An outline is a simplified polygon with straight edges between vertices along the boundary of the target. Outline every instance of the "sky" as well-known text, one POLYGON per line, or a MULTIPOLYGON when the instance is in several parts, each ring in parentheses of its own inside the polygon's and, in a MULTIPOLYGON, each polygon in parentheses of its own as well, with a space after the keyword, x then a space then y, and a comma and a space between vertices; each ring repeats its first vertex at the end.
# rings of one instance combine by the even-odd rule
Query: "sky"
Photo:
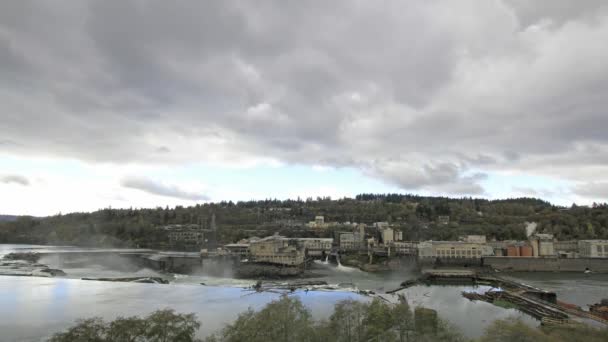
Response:
POLYGON ((190 205, 212 201, 329 196, 337 198, 359 194, 390 192, 490 198, 538 197, 563 206, 608 201, 608 2, 603 0, 570 1, 564 0, 258 1, 71 0, 51 2, 21 0, 0 2, 0 213, 41 216, 111 207, 115 208, 190 205))

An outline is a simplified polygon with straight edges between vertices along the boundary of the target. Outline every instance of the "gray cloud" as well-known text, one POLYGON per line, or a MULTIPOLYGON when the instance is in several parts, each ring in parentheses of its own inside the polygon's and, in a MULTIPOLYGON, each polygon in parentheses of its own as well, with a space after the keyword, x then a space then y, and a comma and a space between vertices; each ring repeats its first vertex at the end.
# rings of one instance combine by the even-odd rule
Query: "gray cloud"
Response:
POLYGON ((17 184, 23 186, 29 186, 30 182, 26 177, 18 175, 3 175, 5 176, 0 176, 0 183, 11 184, 17 184))
POLYGON ((376 169, 371 171, 373 175, 386 179, 404 189, 409 190, 427 190, 435 193, 456 194, 479 195, 484 194, 484 190, 479 184, 480 181, 486 178, 485 174, 479 173, 468 175, 463 175, 464 172, 455 165, 450 163, 440 163, 436 165, 425 165, 421 168, 414 167, 397 163, 382 164, 376 169))
POLYGON ((198 160, 238 163, 244 160, 269 158, 288 163, 351 167, 405 189, 468 194, 484 193, 480 178, 471 174, 508 170, 528 172, 574 181, 603 181, 608 167, 608 138, 605 133, 608 84, 608 44, 599 44, 608 34, 608 9, 605 1, 408 1, 365 2, 335 1, 318 3, 269 1, 254 4, 229 0, 216 2, 110 1, 92 0, 46 4, 23 2, 0 2, 0 100, 3 110, 0 122, 2 141, 19 141, 20 146, 1 144, 2 149, 22 155, 51 155, 99 162, 186 163, 198 160))
POLYGON ((195 192, 191 192, 174 185, 165 184, 154 180, 143 177, 128 177, 121 180, 121 186, 128 188, 140 190, 155 195, 195 201, 205 201, 210 199, 207 195, 195 192))
POLYGON ((596 199, 601 199, 607 202, 608 198, 608 182, 589 182, 587 183, 579 184, 574 188, 574 192, 579 195, 584 197, 596 199))

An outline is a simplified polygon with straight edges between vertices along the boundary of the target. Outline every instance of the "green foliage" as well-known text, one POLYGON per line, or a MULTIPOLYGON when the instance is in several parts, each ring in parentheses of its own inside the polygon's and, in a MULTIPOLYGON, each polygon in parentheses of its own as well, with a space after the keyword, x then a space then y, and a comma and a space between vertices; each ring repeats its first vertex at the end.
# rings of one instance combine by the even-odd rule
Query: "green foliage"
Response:
MULTIPOLYGON (((482 234, 493 240, 525 239, 524 222, 537 222, 539 232, 552 233, 560 240, 591 238, 608 239, 608 204, 596 204, 591 207, 574 206, 570 208, 557 207, 539 199, 525 198, 488 201, 484 199, 435 197, 395 194, 362 194, 353 199, 309 198, 305 200, 274 200, 208 203, 187 207, 143 209, 105 209, 90 213, 74 213, 43 218, 21 217, 14 221, 0 222, 0 243, 63 243, 78 245, 168 248, 166 231, 157 228, 170 224, 193 224, 205 228, 210 228, 212 215, 216 216, 219 242, 233 242, 245 237, 271 235, 276 232, 286 236, 308 237, 318 234, 305 228, 305 223, 314 219, 315 215, 324 215, 327 222, 360 222, 369 224, 379 221, 389 221, 402 232, 405 240, 452 240, 467 234, 482 234), (438 216, 449 216, 449 224, 438 222, 438 216)), ((332 229, 319 234, 328 238, 333 233, 332 229)), ((194 246, 177 246, 185 250, 194 246)))
POLYGON ((274 301, 258 312, 250 310, 240 315, 235 322, 227 326, 219 333, 208 338, 206 342, 271 341, 318 341, 355 342, 372 341, 393 342, 416 341, 462 341, 461 336, 439 319, 434 324, 433 333, 421 333, 414 328, 414 317, 405 299, 401 300, 399 304, 391 305, 377 298, 368 303, 349 299, 336 303, 333 313, 327 321, 313 321, 309 312, 297 298, 291 298, 284 296, 280 300, 274 301))
MULTIPOLYGON (((437 313, 433 310, 418 307, 412 312, 405 298, 401 296, 398 304, 389 304, 376 297, 370 302, 362 302, 349 299, 336 303, 333 314, 325 321, 315 321, 299 299, 283 296, 256 312, 250 309, 240 314, 235 321, 216 334, 208 337, 205 342, 264 342, 268 341, 283 342, 293 341, 314 342, 362 342, 366 341, 389 342, 404 342, 465 341, 458 331, 437 317, 437 313)), ((108 323, 99 318, 79 320, 76 325, 64 332, 55 334, 49 342, 106 342, 110 341, 123 342, 183 342, 196 341, 194 336, 200 325, 193 314, 176 314, 171 310, 159 310, 144 318, 134 317, 120 318, 108 323)), ((580 324, 534 328, 518 320, 497 320, 488 327, 478 342, 510 342, 515 341, 528 342, 601 342, 608 341, 608 329, 601 330, 580 324)))
POLYGON ((364 322, 367 310, 367 304, 358 301, 350 300, 345 300, 335 304, 334 312, 331 316, 328 323, 325 324, 324 333, 327 336, 335 336, 336 342, 357 341, 364 341, 365 330, 364 322))
POLYGON ((254 312, 249 310, 239 315, 236 321, 225 327, 221 333, 210 338, 209 341, 225 341, 229 342, 246 341, 256 342, 275 341, 315 341, 316 334, 310 312, 307 310, 299 300, 284 296, 279 300, 271 302, 258 312, 254 312))
POLYGON ((531 342, 601 342, 608 341, 608 329, 600 330, 582 324, 578 324, 571 326, 558 326, 542 327, 539 329, 531 327, 519 320, 508 319, 510 320, 499 320, 494 322, 487 328, 485 333, 479 341, 482 342, 510 342, 514 341, 531 342))
POLYGON ((55 334, 49 341, 54 342, 163 342, 189 342, 196 341, 195 334, 201 325, 197 320, 195 314, 177 314, 172 310, 166 309, 156 311, 144 318, 140 318, 135 316, 126 318, 120 317, 113 321, 108 323, 99 318, 94 318, 77 321, 76 325, 63 332, 55 334))

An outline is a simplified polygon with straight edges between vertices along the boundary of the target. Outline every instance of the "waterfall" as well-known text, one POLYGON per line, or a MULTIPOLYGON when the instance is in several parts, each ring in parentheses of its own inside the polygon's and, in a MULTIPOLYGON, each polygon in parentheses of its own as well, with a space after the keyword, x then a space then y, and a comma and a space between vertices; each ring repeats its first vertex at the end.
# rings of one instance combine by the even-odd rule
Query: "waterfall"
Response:
POLYGON ((328 264, 329 253, 328 255, 327 253, 325 261, 322 263, 327 264, 328 264))
POLYGON ((345 272, 351 272, 356 270, 356 269, 351 267, 345 266, 342 265, 340 259, 339 255, 336 256, 338 265, 337 268, 337 270, 345 272))

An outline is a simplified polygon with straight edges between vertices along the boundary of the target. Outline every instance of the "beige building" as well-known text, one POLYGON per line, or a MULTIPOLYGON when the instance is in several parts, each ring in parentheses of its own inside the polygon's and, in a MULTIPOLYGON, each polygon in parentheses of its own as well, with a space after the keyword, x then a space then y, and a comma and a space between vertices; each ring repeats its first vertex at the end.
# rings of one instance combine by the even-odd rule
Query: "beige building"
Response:
POLYGON ((249 254, 249 249, 250 245, 247 243, 231 243, 233 244, 228 244, 223 247, 228 251, 229 254, 233 255, 237 255, 241 257, 247 257, 249 254))
POLYGON ((393 242, 402 240, 402 232, 400 231, 395 230, 392 228, 384 228, 379 230, 383 244, 386 246, 390 245, 393 242))
POLYGON ((331 252, 333 242, 333 238, 299 238, 295 239, 302 248, 306 249, 309 255, 314 256, 318 256, 323 254, 323 252, 327 253, 331 252))
POLYGON ((388 245, 394 241, 394 230, 391 228, 385 228, 381 230, 381 234, 382 242, 385 244, 383 245, 388 245))
POLYGON ((391 250, 390 254, 401 255, 414 255, 416 254, 417 244, 413 242, 405 242, 395 241, 390 244, 390 248, 391 250))
POLYGON ((305 259, 305 253, 303 248, 299 246, 295 239, 290 239, 280 236, 275 235, 258 240, 250 243, 249 251, 250 255, 250 260, 253 262, 257 262, 270 263, 291 266, 295 266, 304 263, 305 259))
POLYGON ((418 248, 419 258, 444 258, 448 259, 453 258, 473 258, 477 259, 486 256, 493 255, 493 248, 485 244, 473 243, 457 241, 427 241, 418 243, 418 248))
POLYGON ((341 250, 354 250, 358 248, 360 244, 359 245, 359 241, 355 239, 355 234, 353 233, 348 232, 346 233, 340 233, 339 238, 339 246, 341 250))
POLYGON ((577 240, 568 240, 564 241, 554 241, 554 249, 556 252, 575 253, 579 251, 578 242, 577 240))
POLYGON ((578 240, 579 252, 579 256, 587 258, 608 258, 608 240, 578 240))
POLYGON ((324 217, 325 216, 316 216, 314 221, 316 225, 321 226, 325 224, 324 217))
POLYGON ((326 223, 325 224, 324 216, 316 216, 314 221, 310 221, 308 224, 308 227, 313 228, 317 228, 321 229, 326 228, 330 225, 326 223))
POLYGON ((554 248, 554 238, 552 234, 535 234, 529 237, 532 248, 534 257, 551 257, 556 255, 554 248))

